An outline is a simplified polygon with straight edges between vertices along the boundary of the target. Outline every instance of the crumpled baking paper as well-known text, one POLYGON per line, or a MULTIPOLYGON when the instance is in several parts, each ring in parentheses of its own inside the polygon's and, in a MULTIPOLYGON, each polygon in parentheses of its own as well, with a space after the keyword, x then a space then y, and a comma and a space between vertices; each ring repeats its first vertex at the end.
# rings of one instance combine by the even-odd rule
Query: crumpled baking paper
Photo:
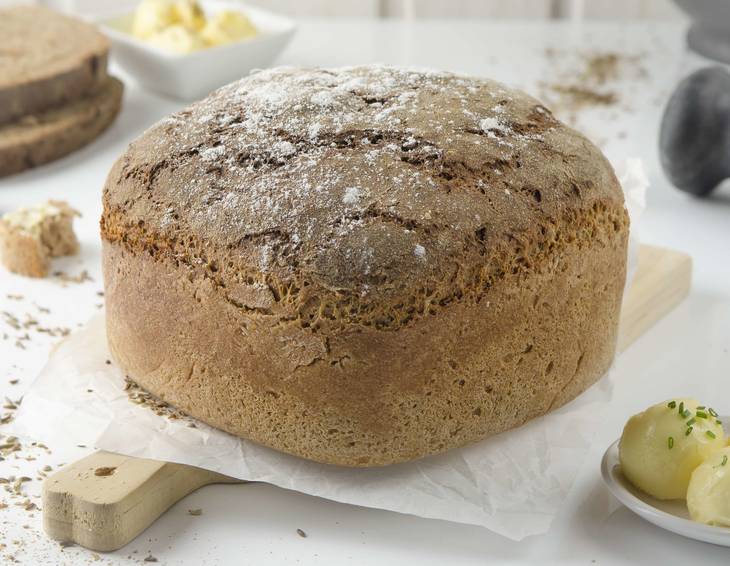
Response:
MULTIPOLYGON (((97 315, 88 325, 68 338, 51 354, 49 361, 27 393, 12 428, 16 435, 41 440, 55 449, 82 444, 128 455, 182 463, 205 468, 244 480, 259 481, 341 502, 463 523, 479 525, 514 540, 546 532, 562 506, 589 451, 593 434, 611 396, 610 374, 566 406, 515 429, 461 449, 407 463, 382 468, 354 469, 315 463, 243 440, 201 423, 191 429, 184 420, 171 420, 128 400, 122 370, 105 362, 110 358, 106 342, 103 315, 97 315)), ((625 191, 634 227, 641 211, 647 182, 640 160, 630 160, 616 169, 625 191)), ((637 243, 633 241, 630 265, 635 265, 637 243)))

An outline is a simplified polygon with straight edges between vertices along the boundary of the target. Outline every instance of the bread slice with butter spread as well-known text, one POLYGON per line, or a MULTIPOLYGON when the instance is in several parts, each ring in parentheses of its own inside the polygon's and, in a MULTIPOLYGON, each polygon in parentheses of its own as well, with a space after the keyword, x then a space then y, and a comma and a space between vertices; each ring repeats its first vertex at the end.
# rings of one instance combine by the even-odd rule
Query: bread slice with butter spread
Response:
POLYGON ((9 212, 0 218, 0 261, 9 271, 30 277, 44 277, 48 274, 51 258, 77 254, 80 245, 73 230, 73 219, 81 214, 63 201, 50 200, 47 202, 9 212))

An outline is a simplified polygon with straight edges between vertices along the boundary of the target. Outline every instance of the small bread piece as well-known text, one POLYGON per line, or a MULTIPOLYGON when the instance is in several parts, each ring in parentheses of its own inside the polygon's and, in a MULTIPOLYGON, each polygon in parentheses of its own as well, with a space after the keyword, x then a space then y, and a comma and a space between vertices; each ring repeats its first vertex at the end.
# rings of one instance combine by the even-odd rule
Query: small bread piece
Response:
POLYGON ((12 174, 59 158, 89 143, 108 127, 119 112, 123 89, 122 82, 112 77, 108 77, 100 89, 90 96, 76 101, 66 106, 50 110, 42 114, 25 117, 15 122, 0 126, 0 176, 12 174))
POLYGON ((35 114, 85 96, 97 89, 106 79, 107 57, 110 41, 92 25, 41 7, 20 6, 0 11, 0 37, 2 41, 0 48, 0 124, 13 121, 23 116, 35 114))
POLYGON ((0 258, 7 269, 18 274, 34 277, 45 277, 48 273, 51 258, 76 254, 80 245, 73 230, 73 218, 81 215, 64 201, 50 201, 31 207, 19 209, 3 216, 0 220, 0 258))

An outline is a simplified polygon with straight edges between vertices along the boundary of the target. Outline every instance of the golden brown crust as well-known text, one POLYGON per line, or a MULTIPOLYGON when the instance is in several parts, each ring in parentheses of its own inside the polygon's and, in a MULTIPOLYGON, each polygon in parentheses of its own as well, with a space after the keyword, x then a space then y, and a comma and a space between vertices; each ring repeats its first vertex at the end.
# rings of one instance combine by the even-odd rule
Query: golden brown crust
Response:
POLYGON ((433 454, 514 427, 576 396, 605 371, 613 355, 623 279, 628 225, 621 190, 607 161, 584 137, 556 121, 537 101, 490 81, 382 67, 335 70, 280 69, 258 74, 229 86, 158 125, 134 142, 111 171, 105 188, 102 227, 110 345, 117 360, 142 386, 210 424, 279 449, 319 461, 348 465, 382 465, 433 454))

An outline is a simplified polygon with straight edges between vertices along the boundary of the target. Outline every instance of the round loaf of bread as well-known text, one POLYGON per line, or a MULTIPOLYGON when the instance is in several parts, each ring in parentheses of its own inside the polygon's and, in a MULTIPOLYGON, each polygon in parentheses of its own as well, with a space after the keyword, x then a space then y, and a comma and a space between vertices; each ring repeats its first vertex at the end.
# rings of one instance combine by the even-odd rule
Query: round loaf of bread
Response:
POLYGON ((608 370, 614 354, 626 266, 628 222, 622 191, 609 163, 585 137, 556 120, 537 100, 495 82, 432 71, 370 66, 329 70, 284 68, 260 72, 222 89, 152 127, 132 144, 111 170, 105 187, 102 229, 108 341, 115 360, 144 389, 208 424, 270 447, 320 462, 352 466, 378 466, 411 460, 461 446, 518 426, 575 398, 608 370))

